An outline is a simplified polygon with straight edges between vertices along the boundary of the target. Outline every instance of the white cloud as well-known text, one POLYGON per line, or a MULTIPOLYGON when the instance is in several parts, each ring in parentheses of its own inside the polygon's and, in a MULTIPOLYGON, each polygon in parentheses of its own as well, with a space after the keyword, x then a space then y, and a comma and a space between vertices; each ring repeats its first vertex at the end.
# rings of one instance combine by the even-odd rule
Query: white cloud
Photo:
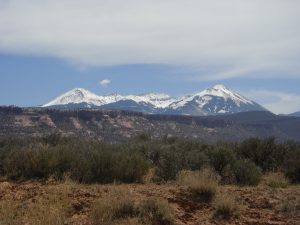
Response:
POLYGON ((299 95, 292 93, 274 91, 262 90, 249 90, 251 91, 244 92, 242 93, 246 96, 261 104, 268 109, 273 112, 279 114, 285 114, 292 113, 298 111, 300 111, 300 95, 299 95))
POLYGON ((105 79, 99 82, 102 87, 107 87, 111 82, 111 80, 105 79))
POLYGON ((197 79, 224 79, 251 74, 258 71, 271 73, 275 71, 287 76, 300 78, 300 13, 300 0, 228 0, 224 1, 216 0, 191 0, 187 1, 177 0, 85 0, 29 0, 4 0, 0 5, 0 52, 5 53, 29 54, 59 57, 80 65, 109 65, 137 63, 151 63, 184 65, 202 68, 212 68, 213 72, 197 79))

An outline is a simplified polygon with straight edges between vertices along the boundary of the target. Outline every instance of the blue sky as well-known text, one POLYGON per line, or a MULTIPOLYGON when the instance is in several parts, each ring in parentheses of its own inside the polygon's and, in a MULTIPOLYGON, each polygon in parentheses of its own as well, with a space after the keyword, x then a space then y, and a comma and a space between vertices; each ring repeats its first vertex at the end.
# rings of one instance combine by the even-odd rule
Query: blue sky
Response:
MULTIPOLYGON (((201 71, 196 72, 187 68, 168 65, 153 65, 139 64, 81 68, 62 60, 54 58, 10 55, 2 55, 0 57, 1 78, 0 89, 0 105, 36 106, 46 103, 52 99, 65 92, 76 87, 80 87, 85 88, 97 94, 102 95, 113 93, 129 94, 134 93, 160 92, 167 93, 173 96, 181 96, 187 94, 192 94, 219 83, 223 84, 266 106, 270 105, 280 112, 282 101, 284 101, 288 104, 298 104, 296 96, 300 96, 299 79, 284 79, 278 78, 274 79, 262 78, 234 78, 222 80, 192 80, 187 78, 195 76, 201 76, 201 71), (104 80, 108 80, 111 82, 104 86, 99 83, 104 80), (282 95, 287 95, 285 100, 281 101, 282 95), (275 108, 277 103, 278 109, 275 108)), ((283 108, 281 112, 286 112, 283 108)))
POLYGON ((255 0, 251 1, 239 0, 218 1, 192 0, 188 1, 172 0, 159 1, 133 0, 124 1, 118 0, 105 1, 87 0, 89 1, 53 0, 38 1, 6 0, 0 2, 0 105, 34 106, 46 103, 61 94, 75 87, 83 87, 100 95, 117 92, 122 94, 156 92, 163 92, 175 96, 191 94, 220 83, 254 100, 276 113, 288 113, 300 110, 300 13, 300 2, 292 0, 255 0), (106 80, 106 85, 100 85, 102 80, 106 80))

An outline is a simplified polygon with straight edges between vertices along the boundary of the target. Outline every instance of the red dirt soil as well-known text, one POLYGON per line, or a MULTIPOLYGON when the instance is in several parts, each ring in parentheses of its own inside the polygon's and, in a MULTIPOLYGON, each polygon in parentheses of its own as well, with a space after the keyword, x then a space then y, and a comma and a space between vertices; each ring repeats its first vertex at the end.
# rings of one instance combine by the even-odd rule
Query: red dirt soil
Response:
MULTIPOLYGON (((295 199, 299 204, 300 186, 290 186, 286 188, 274 189, 262 184, 256 187, 220 186, 220 193, 227 193, 235 197, 240 206, 240 216, 237 218, 226 220, 219 219, 214 217, 215 207, 211 204, 199 203, 188 197, 185 189, 180 187, 175 184, 165 184, 161 185, 151 184, 132 184, 121 186, 126 187, 133 193, 137 201, 150 197, 167 199, 175 214, 177 223, 181 225, 210 225, 233 224, 240 225, 244 224, 249 225, 300 225, 300 220, 299 209, 297 214, 284 213, 282 209, 284 202, 295 199)), ((34 181, 18 183, 0 182, 0 203, 9 199, 16 205, 25 205, 32 204, 50 193, 66 193, 71 210, 65 224, 72 225, 86 224, 87 225, 92 224, 89 215, 93 203, 99 198, 109 192, 113 185, 82 185, 69 182, 63 183, 51 183, 35 182, 34 181)))

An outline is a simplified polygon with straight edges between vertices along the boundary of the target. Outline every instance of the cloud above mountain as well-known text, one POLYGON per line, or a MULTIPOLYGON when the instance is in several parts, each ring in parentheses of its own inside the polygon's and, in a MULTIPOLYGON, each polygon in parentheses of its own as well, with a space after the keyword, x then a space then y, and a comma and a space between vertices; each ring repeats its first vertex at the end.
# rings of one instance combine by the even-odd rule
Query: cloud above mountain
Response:
POLYGON ((107 79, 103 79, 105 80, 102 80, 98 83, 103 87, 107 87, 111 82, 111 80, 107 79))
POLYGON ((58 57, 81 66, 94 66, 147 63, 181 65, 193 68, 208 68, 208 73, 197 77, 197 79, 213 80, 244 76, 250 76, 255 73, 266 74, 273 77, 283 74, 290 77, 300 78, 300 13, 300 1, 290 0, 229 0, 225 1, 213 0, 191 0, 187 1, 177 0, 154 0, 150 1, 142 0, 87 0, 46 0, 42 1, 36 0, 27 1, 21 0, 5 0, 0 3, 0 53, 7 53, 58 57))

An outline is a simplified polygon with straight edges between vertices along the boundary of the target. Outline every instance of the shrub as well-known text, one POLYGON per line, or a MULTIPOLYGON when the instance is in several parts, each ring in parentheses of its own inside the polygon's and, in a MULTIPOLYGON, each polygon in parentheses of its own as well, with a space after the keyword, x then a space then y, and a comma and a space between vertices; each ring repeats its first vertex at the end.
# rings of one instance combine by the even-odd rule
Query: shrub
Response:
POLYGON ((179 184, 187 186, 194 199, 198 201, 205 202, 211 202, 214 198, 217 192, 218 184, 218 176, 210 169, 205 168, 200 171, 181 171, 178 175, 177 180, 179 184))
POLYGON ((224 184, 236 184, 236 179, 233 169, 232 170, 233 166, 231 165, 227 165, 223 170, 221 176, 221 183, 224 184))
POLYGON ((238 183, 244 185, 254 185, 259 181, 261 172, 257 165, 264 171, 283 171, 286 177, 293 183, 300 182, 300 144, 295 142, 276 143, 274 138, 264 139, 251 139, 244 141, 240 144, 229 143, 203 144, 193 140, 166 138, 161 140, 151 139, 144 135, 119 144, 105 143, 98 141, 63 137, 53 134, 44 138, 0 138, 0 176, 6 177, 13 180, 26 179, 46 179, 50 177, 60 180, 64 179, 64 174, 68 174, 72 180, 82 183, 103 183, 122 182, 126 183, 141 182, 150 167, 156 168, 153 177, 157 181, 163 181, 174 180, 180 170, 200 170, 209 165, 220 174, 222 183, 238 183), (237 155, 240 160, 237 161, 237 155))
POLYGON ((164 180, 175 180, 178 173, 181 170, 186 166, 184 161, 185 157, 183 152, 177 152, 176 149, 170 150, 172 149, 164 149, 162 153, 158 162, 157 168, 156 172, 158 173, 156 175, 164 180))
POLYGON ((117 188, 113 188, 110 193, 106 196, 99 199, 94 205, 92 209, 91 217, 92 217, 93 224, 98 225, 106 225, 115 224, 115 221, 119 219, 125 219, 132 216, 134 213, 134 200, 132 195, 128 190, 124 188, 119 187, 117 188))
POLYGON ((284 169, 285 175, 289 178, 291 182, 296 183, 300 183, 300 146, 289 149, 285 157, 284 169))
POLYGON ((149 134, 144 133, 142 134, 137 135, 131 138, 133 139, 130 141, 141 142, 146 142, 151 140, 151 135, 149 134))
POLYGON ((289 183, 287 179, 284 175, 285 174, 279 173, 269 173, 266 178, 267 185, 273 188, 285 188, 287 187, 289 183))
POLYGON ((61 142, 62 138, 61 134, 57 133, 53 133, 51 134, 46 136, 42 138, 42 140, 43 142, 52 146, 56 146, 57 145, 61 142))
POLYGON ((188 153, 187 154, 187 161, 188 165, 191 170, 199 170, 206 166, 208 166, 210 161, 209 160, 208 156, 203 152, 196 151, 192 151, 188 153))
POLYGON ((46 146, 40 145, 35 146, 31 146, 27 149, 22 148, 11 151, 6 158, 3 164, 3 169, 8 178, 15 179, 21 179, 40 178, 44 178, 48 177, 51 172, 51 165, 49 164, 51 156, 49 150, 46 146))
POLYGON ((235 152, 227 147, 224 147, 218 146, 214 148, 209 150, 207 154, 208 154, 211 164, 212 167, 222 176, 223 173, 225 168, 229 165, 233 165, 236 160, 235 152))
POLYGON ((248 160, 239 160, 234 164, 233 169, 233 171, 235 175, 236 178, 236 182, 241 185, 247 185, 254 186, 258 184, 261 179, 262 175, 261 169, 252 162, 248 160))
POLYGON ((270 138, 263 139, 253 138, 243 141, 240 145, 238 151, 238 153, 241 158, 245 158, 250 160, 252 161, 263 169, 263 171, 270 171, 279 169, 282 165, 284 157, 283 157, 285 153, 284 152, 282 146, 276 143, 276 139, 274 137, 270 137, 270 138))
POLYGON ((228 195, 221 195, 217 197, 214 203, 215 209, 216 207, 215 215, 216 217, 224 219, 230 219, 230 218, 238 216, 238 205, 236 201, 232 196, 228 195))
POLYGON ((135 153, 126 152, 124 153, 120 153, 116 155, 113 158, 113 176, 115 180, 128 183, 138 182, 142 182, 142 179, 149 169, 149 164, 147 160, 139 154, 135 153))
POLYGON ((175 224, 174 219, 174 215, 167 201, 166 200, 148 199, 141 202, 140 202, 137 208, 138 215, 140 219, 141 223, 145 224, 158 225, 171 225, 175 224))
POLYGON ((142 154, 131 149, 124 149, 119 146, 115 149, 112 149, 113 145, 107 145, 100 143, 89 142, 84 144, 80 141, 65 139, 54 145, 46 144, 43 142, 34 142, 30 144, 26 144, 16 147, 9 151, 4 151, 0 153, 0 160, 1 174, 13 180, 24 179, 46 179, 51 176, 58 180, 62 180, 67 172, 73 180, 84 183, 98 182, 101 183, 111 183, 115 181, 129 183, 142 181, 142 177, 146 174, 149 168, 149 162, 142 154))

